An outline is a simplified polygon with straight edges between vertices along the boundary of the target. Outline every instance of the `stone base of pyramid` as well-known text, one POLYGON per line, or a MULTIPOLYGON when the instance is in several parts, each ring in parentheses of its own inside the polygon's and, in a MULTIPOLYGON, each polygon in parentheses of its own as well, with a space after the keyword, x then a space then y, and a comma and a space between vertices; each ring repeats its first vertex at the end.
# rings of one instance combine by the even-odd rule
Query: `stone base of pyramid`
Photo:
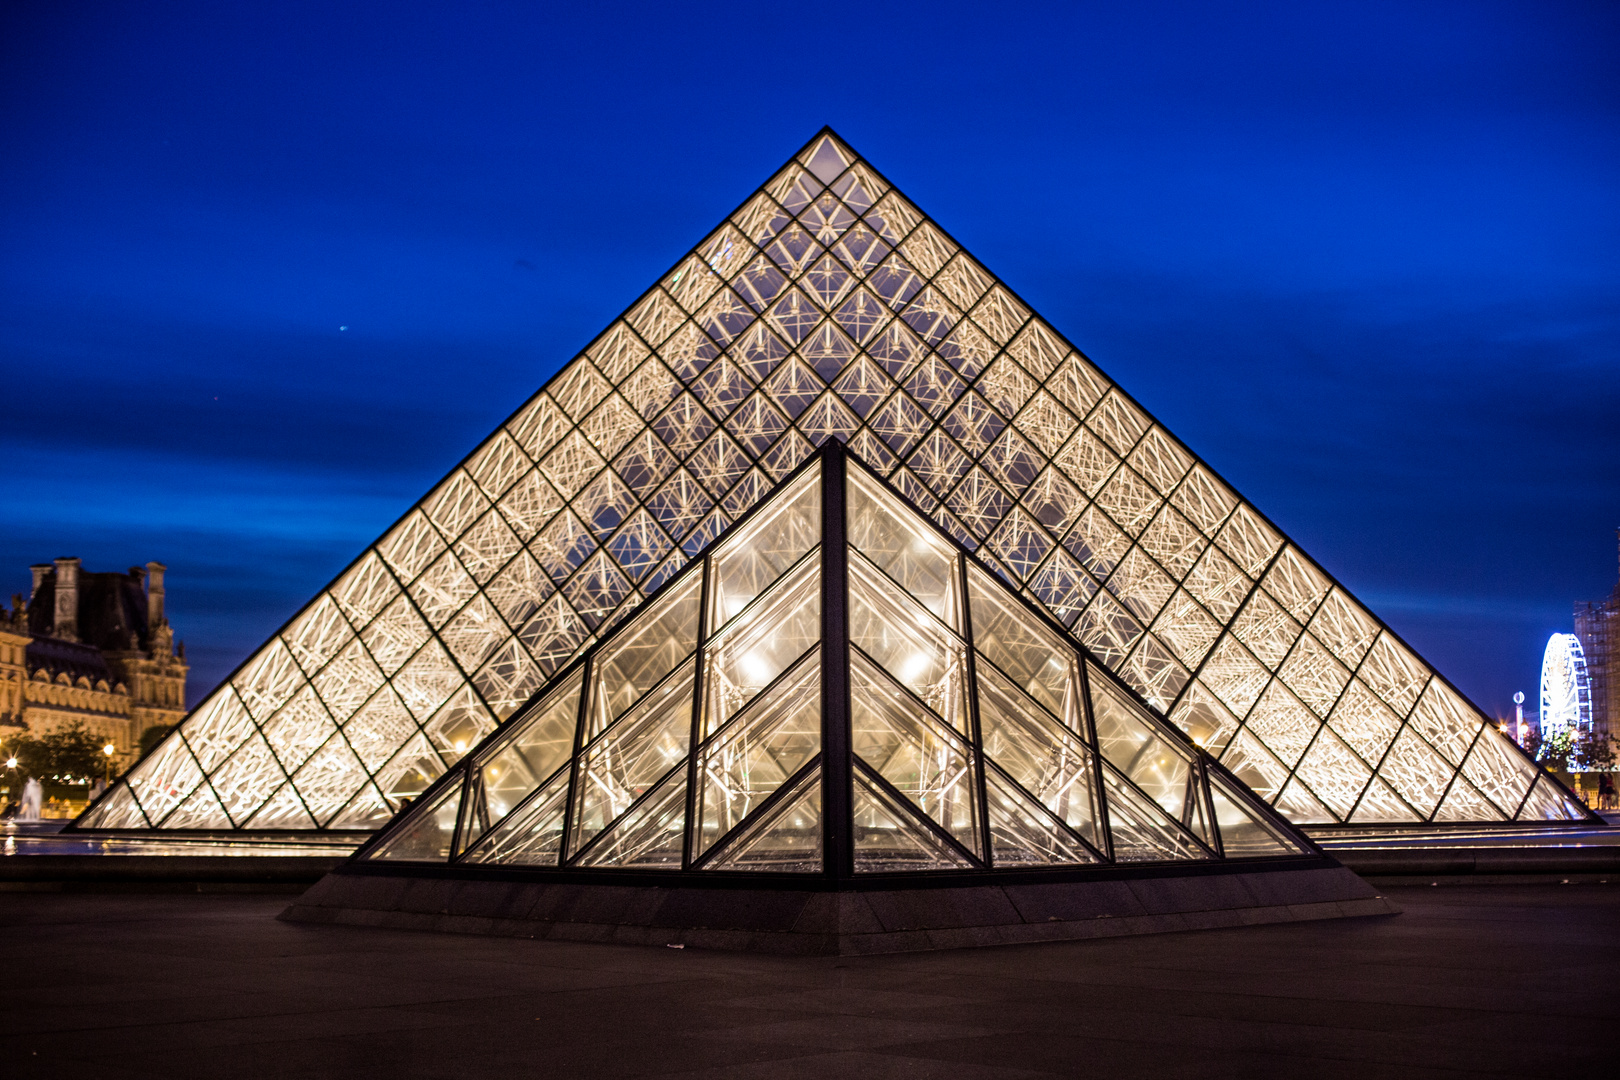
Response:
POLYGON ((327 875, 280 916, 287 921, 573 941, 705 948, 795 955, 859 955, 1083 939, 1390 914, 1400 910, 1360 878, 1331 860, 1311 858, 1280 865, 1137 871, 1009 877, 991 883, 981 877, 970 884, 858 882, 845 889, 650 881, 642 874, 617 884, 549 875, 464 876, 430 869, 351 867, 327 875))

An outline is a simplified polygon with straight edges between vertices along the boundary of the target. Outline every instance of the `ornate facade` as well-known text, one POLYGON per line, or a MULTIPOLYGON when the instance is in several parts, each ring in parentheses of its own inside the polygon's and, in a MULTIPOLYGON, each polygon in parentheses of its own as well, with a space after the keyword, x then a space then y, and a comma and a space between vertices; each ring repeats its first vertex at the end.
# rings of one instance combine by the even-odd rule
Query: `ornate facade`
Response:
POLYGON ((126 766, 135 760, 143 732, 177 724, 184 718, 187 666, 183 642, 177 647, 165 613, 164 565, 154 562, 122 572, 84 572, 77 557, 33 566, 33 590, 27 602, 14 596, 12 610, 0 620, 0 734, 41 736, 79 724, 116 747, 115 765, 126 766))

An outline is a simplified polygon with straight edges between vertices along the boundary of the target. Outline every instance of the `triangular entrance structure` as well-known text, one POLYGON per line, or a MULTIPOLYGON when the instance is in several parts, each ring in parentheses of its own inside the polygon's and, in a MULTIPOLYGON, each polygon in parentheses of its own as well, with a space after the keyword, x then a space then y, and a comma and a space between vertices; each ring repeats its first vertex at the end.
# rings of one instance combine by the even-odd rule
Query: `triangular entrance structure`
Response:
POLYGON ((440 780, 358 855, 361 863, 429 863, 443 866, 831 874, 834 878, 910 871, 981 871, 1311 856, 1310 845, 1181 733, 1153 715, 1125 687, 893 492, 831 442, 764 502, 440 780))
POLYGON ((422 795, 421 799, 283 914, 294 921, 355 921, 479 932, 668 941, 753 950, 825 953, 894 951, 1388 912, 1392 909, 1141 701, 1038 611, 832 441, 422 795))
POLYGON ((1593 817, 1367 610, 834 135, 823 131, 251 658, 75 824, 74 829, 261 832, 375 830, 707 546, 825 441, 839 441, 1072 634, 1151 707, 1181 727, 1267 802, 1298 824, 1538 821, 1593 817))

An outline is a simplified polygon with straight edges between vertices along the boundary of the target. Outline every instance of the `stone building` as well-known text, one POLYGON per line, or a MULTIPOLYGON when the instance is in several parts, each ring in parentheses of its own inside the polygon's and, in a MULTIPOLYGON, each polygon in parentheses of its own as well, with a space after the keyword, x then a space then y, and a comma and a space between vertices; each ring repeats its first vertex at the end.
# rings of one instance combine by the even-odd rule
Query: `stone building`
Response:
POLYGON ((1620 582, 1610 595, 1602 600, 1577 602, 1574 609, 1574 629, 1585 656, 1590 687, 1593 732, 1620 737, 1620 582))
POLYGON ((177 647, 164 610, 164 565, 153 561, 122 573, 83 571, 80 559, 71 556, 31 567, 34 582, 29 600, 14 596, 12 611, 0 614, 0 735, 25 735, 36 738, 78 723, 115 746, 115 764, 122 769, 136 758, 142 734, 153 727, 178 724, 185 716, 185 685, 188 668, 182 643, 177 647))

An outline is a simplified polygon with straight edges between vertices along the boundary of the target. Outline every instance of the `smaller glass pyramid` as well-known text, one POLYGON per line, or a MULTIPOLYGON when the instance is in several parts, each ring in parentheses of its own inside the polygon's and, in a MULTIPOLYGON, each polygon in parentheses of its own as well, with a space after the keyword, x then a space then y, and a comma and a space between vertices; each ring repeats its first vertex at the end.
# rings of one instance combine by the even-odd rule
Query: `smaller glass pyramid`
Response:
POLYGON ((361 861, 575 869, 850 876, 919 872, 966 872, 1287 857, 1312 854, 1309 844, 1177 729, 1152 714, 1122 682, 843 448, 832 439, 633 615, 563 672, 380 832, 357 856, 361 861))

